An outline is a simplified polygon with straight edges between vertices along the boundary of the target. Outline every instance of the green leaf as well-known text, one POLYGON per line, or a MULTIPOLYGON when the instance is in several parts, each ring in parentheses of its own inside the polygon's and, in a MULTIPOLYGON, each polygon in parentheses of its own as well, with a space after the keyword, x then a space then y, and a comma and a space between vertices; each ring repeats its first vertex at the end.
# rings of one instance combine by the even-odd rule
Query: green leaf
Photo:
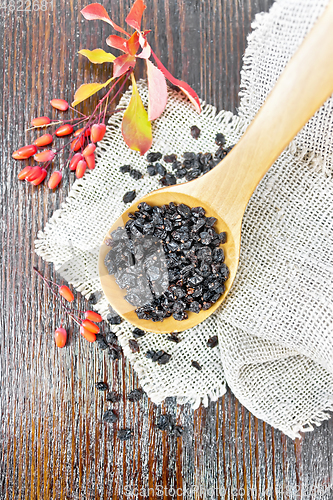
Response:
POLYGON ((87 49, 83 49, 78 52, 80 54, 88 58, 90 62, 94 63, 95 64, 99 64, 107 62, 112 62, 115 60, 115 56, 113 54, 105 52, 103 49, 98 48, 91 51, 87 49))
POLYGON ((73 107, 91 96, 97 92, 101 89, 107 86, 114 78, 112 76, 107 82, 103 83, 98 83, 82 84, 79 88, 75 93, 74 98, 74 102, 73 100, 72 105, 73 107))
POLYGON ((131 150, 139 151, 140 155, 144 155, 149 149, 152 143, 152 137, 151 124, 148 119, 148 115, 143 105, 142 101, 138 92, 136 82, 133 74, 131 74, 132 84, 132 96, 129 105, 124 114, 122 122, 122 134, 125 142, 131 150))

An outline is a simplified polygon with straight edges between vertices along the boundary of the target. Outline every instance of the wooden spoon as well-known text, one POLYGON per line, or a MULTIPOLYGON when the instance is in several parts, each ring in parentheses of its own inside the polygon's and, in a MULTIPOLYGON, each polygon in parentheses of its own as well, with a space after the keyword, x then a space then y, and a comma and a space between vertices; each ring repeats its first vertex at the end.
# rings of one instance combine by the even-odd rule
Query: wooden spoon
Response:
POLYGON ((206 216, 215 216, 218 220, 215 226, 218 232, 227 231, 227 243, 223 246, 230 275, 226 283, 226 291, 211 308, 198 314, 189 312, 187 320, 177 321, 170 317, 161 322, 138 319, 133 307, 124 300, 125 292, 118 287, 113 276, 109 275, 104 264, 104 259, 110 248, 103 244, 99 256, 99 270, 102 287, 107 298, 111 305, 121 316, 140 329, 161 333, 167 333, 188 329, 200 323, 215 311, 226 297, 235 278, 239 261, 242 218, 251 195, 262 178, 281 153, 304 125, 333 92, 333 2, 331 1, 323 14, 285 68, 272 91, 241 139, 226 157, 212 170, 200 178, 187 183, 163 188, 148 194, 130 207, 116 222, 110 230, 107 236, 116 228, 125 224, 128 219, 127 213, 136 210, 137 205, 143 201, 153 205, 163 205, 171 202, 187 204, 192 207, 201 206, 206 210, 206 216))

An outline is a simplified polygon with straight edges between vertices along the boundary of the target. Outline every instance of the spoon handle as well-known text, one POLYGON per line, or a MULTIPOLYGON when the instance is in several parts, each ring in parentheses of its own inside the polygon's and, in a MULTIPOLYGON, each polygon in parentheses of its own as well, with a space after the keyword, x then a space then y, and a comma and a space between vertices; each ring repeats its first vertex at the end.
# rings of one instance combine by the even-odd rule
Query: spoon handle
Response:
POLYGON ((211 171, 201 178, 188 184, 191 193, 200 199, 206 200, 229 224, 234 225, 241 219, 251 195, 262 178, 281 153, 299 131, 333 92, 333 0, 331 0, 326 9, 286 67, 265 102, 240 140, 224 160, 211 171))

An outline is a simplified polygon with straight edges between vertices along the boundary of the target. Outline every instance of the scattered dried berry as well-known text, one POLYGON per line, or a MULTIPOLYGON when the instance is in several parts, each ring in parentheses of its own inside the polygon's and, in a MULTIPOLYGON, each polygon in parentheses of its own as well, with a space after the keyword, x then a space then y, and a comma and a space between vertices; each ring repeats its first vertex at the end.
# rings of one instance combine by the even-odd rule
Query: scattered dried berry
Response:
POLYGON ((133 354, 134 353, 139 353, 140 351, 140 347, 137 341, 133 339, 130 339, 129 342, 129 346, 133 354))
POLYGON ((226 142, 225 137, 223 133, 217 133, 215 139, 215 143, 219 146, 224 146, 225 142, 226 142))
POLYGON ((119 401, 120 399, 120 395, 114 391, 109 391, 106 396, 106 400, 109 402, 115 403, 119 401))
POLYGON ((191 127, 191 135, 194 139, 198 139, 200 135, 200 131, 201 132, 199 128, 195 125, 191 127))
POLYGON ((109 323, 113 325, 117 325, 121 323, 122 322, 122 318, 116 313, 115 312, 111 312, 111 313, 107 315, 107 320, 109 323))
POLYGON ((106 410, 103 415, 103 421, 106 423, 114 423, 118 420, 118 416, 116 414, 113 410, 109 409, 110 410, 106 410))
POLYGON ((150 164, 147 167, 147 172, 149 176, 155 176, 157 173, 157 171, 154 165, 150 164))
POLYGON ((142 330, 136 327, 136 329, 135 327, 132 333, 134 338, 139 338, 144 336, 146 332, 145 332, 142 330))
POLYGON ((176 333, 171 333, 167 338, 167 340, 169 340, 175 343, 179 343, 181 340, 178 335, 174 334, 176 333))
POLYGON ((218 337, 219 336, 216 335, 212 336, 212 337, 208 339, 207 344, 208 347, 213 348, 217 346, 218 344, 218 337))
POLYGON ((131 169, 130 174, 130 175, 133 179, 138 180, 142 178, 142 173, 139 171, 135 169, 131 169))
POLYGON ((129 394, 128 393, 127 399, 132 402, 136 402, 142 399, 143 395, 144 394, 142 389, 140 388, 132 390, 129 394))
POLYGON ((119 168, 119 169, 121 173, 129 173, 131 170, 131 165, 124 165, 119 168))
POLYGON ((106 383, 102 381, 98 381, 100 382, 96 382, 95 385, 96 389, 100 391, 107 391, 108 389, 108 387, 107 383, 106 383))
POLYGON ((173 434, 177 437, 181 437, 183 433, 183 428, 179 425, 175 425, 173 429, 173 434))
POLYGON ((202 368, 200 364, 196 361, 193 361, 192 359, 191 365, 198 370, 202 370, 202 368))
POLYGON ((122 351, 121 347, 119 346, 111 345, 113 346, 109 347, 108 353, 110 357, 110 359, 115 361, 121 359, 122 351))
POLYGON ((158 362, 160 365, 168 363, 170 361, 171 355, 162 350, 158 351, 157 352, 153 350, 149 350, 146 354, 146 357, 154 362, 158 362))
POLYGON ((170 423, 170 416, 166 414, 162 414, 164 415, 160 415, 156 424, 156 427, 160 430, 164 431, 169 429, 170 423))
POLYGON ((160 163, 156 163, 155 166, 155 168, 158 174, 162 176, 165 176, 167 172, 166 168, 160 163))
POLYGON ((132 430, 128 428, 123 428, 125 429, 118 430, 117 436, 118 438, 119 439, 123 441, 130 439, 132 436, 133 438, 133 432, 132 430))
POLYGON ((117 337, 115 333, 113 332, 108 332, 105 334, 105 338, 108 343, 116 343, 117 341, 117 337))
POLYGON ((163 162, 170 163, 174 163, 177 159, 177 155, 175 154, 171 154, 169 155, 165 155, 163 159, 165 161, 163 162))
POLYGON ((136 191, 135 190, 126 192, 123 198, 123 202, 125 203, 129 203, 133 201, 135 199, 136 195, 136 191))
POLYGON ((105 337, 101 334, 97 333, 99 334, 96 334, 96 341, 98 345, 98 347, 102 350, 104 350, 108 348, 109 347, 107 342, 106 341, 105 337))
POLYGON ((162 154, 159 152, 149 152, 146 157, 147 162, 152 163, 159 161, 162 157, 162 154))

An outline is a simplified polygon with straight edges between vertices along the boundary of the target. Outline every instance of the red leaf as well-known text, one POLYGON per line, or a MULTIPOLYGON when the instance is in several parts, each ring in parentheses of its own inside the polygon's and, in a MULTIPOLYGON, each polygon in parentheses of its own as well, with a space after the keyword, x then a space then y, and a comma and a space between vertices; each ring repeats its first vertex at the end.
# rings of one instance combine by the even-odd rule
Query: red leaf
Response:
POLYGON ((139 151, 142 156, 150 149, 152 142, 152 137, 151 124, 138 92, 135 80, 133 74, 131 74, 132 82, 132 96, 129 105, 124 114, 122 122, 122 134, 125 142, 131 150, 139 151))
POLYGON ((139 35, 136 31, 127 41, 126 43, 127 47, 127 52, 132 55, 135 55, 138 50, 140 46, 139 37, 139 35))
POLYGON ((146 6, 143 1, 144 0, 136 0, 133 5, 126 19, 125 18, 126 23, 139 32, 141 28, 141 22, 143 13, 146 8, 146 6))
POLYGON ((163 65, 154 53, 155 52, 151 51, 152 55, 154 58, 157 66, 168 80, 173 84, 179 87, 182 91, 189 99, 193 104, 197 112, 200 113, 201 111, 201 107, 199 98, 195 91, 190 87, 187 83, 177 79, 171 75, 171 74, 163 65))
POLYGON ((112 25, 115 30, 120 32, 128 36, 129 36, 127 32, 113 22, 110 18, 106 10, 101 4, 97 3, 93 3, 81 10, 81 14, 88 20, 102 20, 112 25))
POLYGON ((147 59, 146 61, 147 65, 148 83, 149 96, 148 109, 148 120, 151 121, 157 119, 161 115, 165 108, 167 101, 167 87, 164 75, 152 62, 147 59))
POLYGON ((128 52, 127 45, 127 40, 124 39, 116 35, 111 35, 106 39, 106 43, 111 47, 120 50, 124 52, 128 52))
POLYGON ((119 77, 125 73, 130 67, 134 68, 136 61, 136 57, 128 54, 123 54, 125 55, 120 56, 115 59, 113 63, 114 65, 113 78, 119 77))
POLYGON ((151 55, 151 49, 149 44, 145 38, 140 32, 139 36, 139 40, 142 51, 141 53, 137 55, 137 57, 141 57, 141 59, 148 59, 151 55))

